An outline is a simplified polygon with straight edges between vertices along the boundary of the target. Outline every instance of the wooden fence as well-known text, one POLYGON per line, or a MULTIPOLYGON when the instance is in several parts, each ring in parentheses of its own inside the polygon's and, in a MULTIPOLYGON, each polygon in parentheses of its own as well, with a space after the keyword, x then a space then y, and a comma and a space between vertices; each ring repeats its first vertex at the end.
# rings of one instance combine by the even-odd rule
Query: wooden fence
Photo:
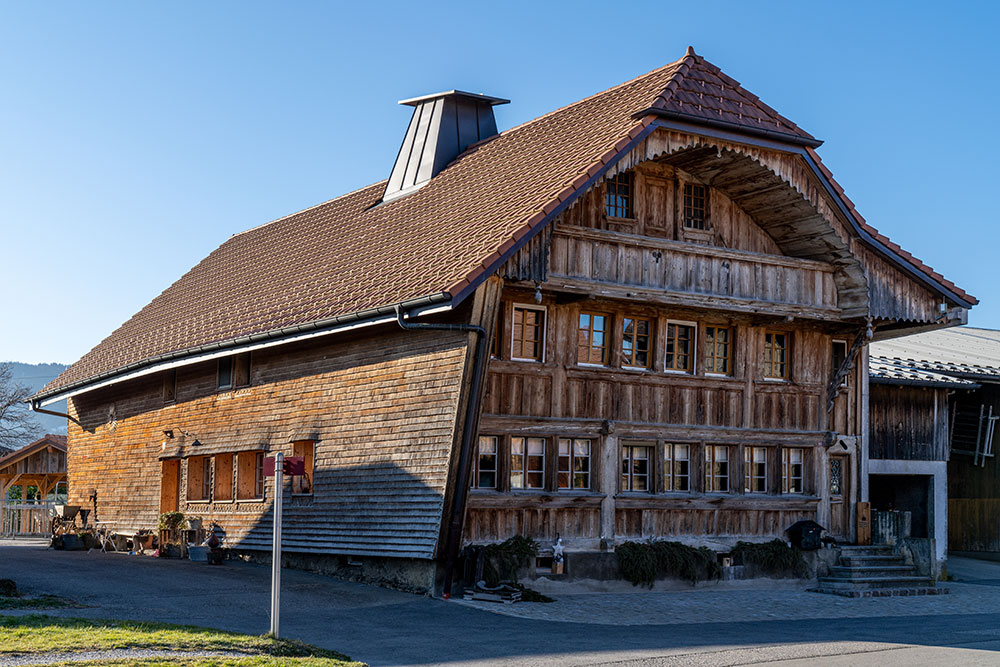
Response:
POLYGON ((33 536, 49 536, 51 529, 52 503, 48 502, 36 503, 7 502, 0 502, 0 537, 33 536))

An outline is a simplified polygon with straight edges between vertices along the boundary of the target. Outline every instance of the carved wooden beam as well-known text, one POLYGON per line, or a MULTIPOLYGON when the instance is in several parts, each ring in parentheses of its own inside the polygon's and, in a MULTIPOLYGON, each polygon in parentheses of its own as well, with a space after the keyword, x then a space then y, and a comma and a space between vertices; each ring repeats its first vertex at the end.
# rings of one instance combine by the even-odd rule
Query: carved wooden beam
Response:
POLYGON ((844 390, 843 381, 853 369, 858 355, 863 346, 871 340, 874 334, 874 325, 871 317, 867 317, 865 326, 859 330, 843 362, 831 380, 827 392, 827 412, 831 412, 837 398, 844 390))

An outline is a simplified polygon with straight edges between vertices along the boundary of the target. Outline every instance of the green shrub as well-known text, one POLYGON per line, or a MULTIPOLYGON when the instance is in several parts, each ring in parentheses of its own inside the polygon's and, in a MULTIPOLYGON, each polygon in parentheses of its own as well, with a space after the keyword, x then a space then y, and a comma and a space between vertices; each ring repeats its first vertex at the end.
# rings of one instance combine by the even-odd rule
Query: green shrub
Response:
POLYGON ((752 566, 762 573, 773 575, 777 577, 790 577, 805 578, 809 576, 808 568, 799 550, 788 546, 785 542, 778 538, 769 542, 761 543, 738 542, 732 551, 733 556, 737 563, 752 566))
POLYGON ((616 548, 621 576, 634 585, 644 584, 651 587, 657 578, 669 576, 689 581, 694 585, 700 580, 717 579, 722 575, 715 552, 705 547, 696 548, 678 542, 657 540, 651 540, 647 542, 625 542, 616 548))
POLYGON ((185 516, 183 513, 175 511, 161 514, 159 518, 159 528, 173 530, 177 529, 184 522, 185 516))
POLYGON ((482 576, 487 585, 492 587, 506 581, 517 583, 517 570, 530 564, 533 557, 537 555, 539 544, 531 539, 520 535, 516 535, 500 543, 489 544, 483 547, 483 571, 482 576))

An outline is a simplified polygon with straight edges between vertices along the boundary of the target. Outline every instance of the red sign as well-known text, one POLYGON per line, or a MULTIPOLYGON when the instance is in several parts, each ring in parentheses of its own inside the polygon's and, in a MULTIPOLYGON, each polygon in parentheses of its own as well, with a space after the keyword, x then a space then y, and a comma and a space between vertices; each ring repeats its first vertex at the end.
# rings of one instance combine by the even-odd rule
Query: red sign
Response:
MULTIPOLYGON (((285 457, 283 460, 283 474, 288 475, 305 475, 305 461, 304 457, 285 457)), ((263 472, 265 476, 274 476, 275 472, 275 457, 264 457, 263 472)))

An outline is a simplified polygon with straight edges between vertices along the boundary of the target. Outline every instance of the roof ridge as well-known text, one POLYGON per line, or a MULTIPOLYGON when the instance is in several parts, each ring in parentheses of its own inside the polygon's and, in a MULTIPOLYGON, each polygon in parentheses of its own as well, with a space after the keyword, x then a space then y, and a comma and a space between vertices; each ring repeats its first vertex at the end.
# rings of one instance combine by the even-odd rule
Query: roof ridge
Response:
POLYGON ((689 53, 693 53, 693 49, 689 46, 685 55, 678 59, 624 82, 603 90, 532 119, 499 133, 500 136, 526 127, 554 115, 575 107, 631 85, 677 65, 689 57, 689 53))

